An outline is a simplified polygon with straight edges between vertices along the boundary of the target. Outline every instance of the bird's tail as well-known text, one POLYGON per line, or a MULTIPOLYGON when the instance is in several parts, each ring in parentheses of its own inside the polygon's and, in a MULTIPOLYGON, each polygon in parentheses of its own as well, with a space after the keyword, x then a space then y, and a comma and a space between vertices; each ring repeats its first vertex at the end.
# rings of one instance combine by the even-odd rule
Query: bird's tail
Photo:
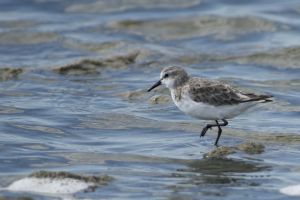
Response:
POLYGON ((245 93, 244 95, 248 96, 250 98, 248 99, 243 101, 243 102, 247 102, 256 101, 262 103, 272 102, 273 100, 269 98, 271 98, 274 96, 270 95, 259 95, 252 93, 245 93))

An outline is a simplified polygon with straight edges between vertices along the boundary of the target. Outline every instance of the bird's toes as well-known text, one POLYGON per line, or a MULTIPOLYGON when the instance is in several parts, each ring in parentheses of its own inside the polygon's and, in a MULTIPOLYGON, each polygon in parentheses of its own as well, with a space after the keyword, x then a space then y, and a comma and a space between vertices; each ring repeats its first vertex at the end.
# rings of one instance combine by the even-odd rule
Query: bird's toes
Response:
POLYGON ((206 133, 207 129, 203 129, 200 135, 200 137, 204 137, 206 133))

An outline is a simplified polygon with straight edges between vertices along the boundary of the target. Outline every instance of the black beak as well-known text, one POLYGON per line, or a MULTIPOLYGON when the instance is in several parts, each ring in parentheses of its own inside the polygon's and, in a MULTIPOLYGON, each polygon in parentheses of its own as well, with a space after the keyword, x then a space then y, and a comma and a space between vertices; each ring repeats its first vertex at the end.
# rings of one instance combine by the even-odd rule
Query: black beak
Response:
POLYGON ((149 92, 155 88, 161 85, 161 81, 159 79, 159 81, 155 83, 152 87, 147 90, 147 92, 149 92))

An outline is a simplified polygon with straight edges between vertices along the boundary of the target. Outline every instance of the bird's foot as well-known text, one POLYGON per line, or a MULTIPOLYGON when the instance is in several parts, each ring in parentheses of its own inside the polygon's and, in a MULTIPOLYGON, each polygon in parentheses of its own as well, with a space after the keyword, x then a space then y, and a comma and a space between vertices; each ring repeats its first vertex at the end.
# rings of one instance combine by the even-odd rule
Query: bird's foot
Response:
POLYGON ((221 147, 221 145, 215 143, 214 146, 217 148, 221 147))
POLYGON ((202 133, 201 131, 200 137, 204 137, 208 129, 211 129, 211 127, 207 126, 204 128, 203 127, 202 133))

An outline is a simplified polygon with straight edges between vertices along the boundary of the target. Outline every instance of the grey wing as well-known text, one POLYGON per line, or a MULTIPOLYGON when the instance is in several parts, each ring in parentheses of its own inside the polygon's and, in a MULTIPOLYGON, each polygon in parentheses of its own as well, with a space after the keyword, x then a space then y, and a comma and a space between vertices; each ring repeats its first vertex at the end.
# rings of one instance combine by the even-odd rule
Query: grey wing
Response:
POLYGON ((231 86, 215 81, 192 81, 189 85, 189 95, 191 99, 197 102, 201 102, 206 103, 217 106, 224 105, 231 105, 236 104, 247 101, 248 97, 243 95, 240 91, 230 87, 231 86))

